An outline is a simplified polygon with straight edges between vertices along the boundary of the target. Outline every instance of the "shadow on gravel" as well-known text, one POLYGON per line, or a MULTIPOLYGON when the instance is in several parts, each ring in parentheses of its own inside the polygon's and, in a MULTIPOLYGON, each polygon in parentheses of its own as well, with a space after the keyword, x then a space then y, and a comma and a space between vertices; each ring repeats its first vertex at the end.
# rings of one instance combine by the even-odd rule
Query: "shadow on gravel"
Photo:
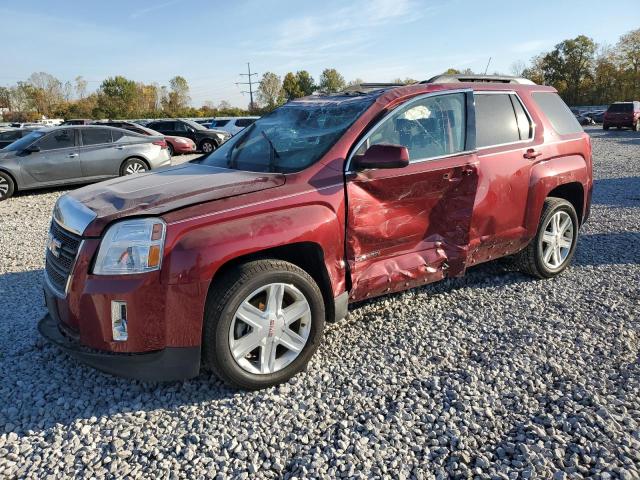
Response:
POLYGON ((640 206, 640 177, 635 176, 633 177, 627 177, 603 179, 595 180, 592 200, 594 204, 599 204, 628 207, 635 207, 640 206))
POLYGON ((591 265, 595 266, 602 265, 623 265, 640 264, 640 236, 640 232, 619 232, 613 233, 584 235, 580 236, 573 263, 576 265, 591 265))

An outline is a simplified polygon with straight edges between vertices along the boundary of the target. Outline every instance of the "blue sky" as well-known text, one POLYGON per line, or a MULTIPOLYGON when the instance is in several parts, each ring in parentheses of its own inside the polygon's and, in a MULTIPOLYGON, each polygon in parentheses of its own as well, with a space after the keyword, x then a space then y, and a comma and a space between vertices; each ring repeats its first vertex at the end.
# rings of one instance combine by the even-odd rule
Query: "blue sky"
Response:
POLYGON ((586 33, 600 43, 614 44, 621 34, 640 26, 638 0, 609 2, 595 1, 480 2, 460 0, 433 2, 414 0, 295 1, 225 0, 158 0, 154 2, 133 0, 101 2, 0 0, 1 36, 3 40, 0 85, 8 85, 27 78, 34 71, 46 71, 65 81, 81 75, 89 81, 89 90, 95 89, 104 78, 120 74, 138 81, 166 84, 171 77, 180 74, 190 82, 192 103, 198 106, 208 99, 216 103, 225 99, 238 106, 246 106, 248 99, 235 84, 249 61, 256 72, 272 71, 282 76, 287 72, 306 69, 317 79, 324 67, 336 67, 348 80, 359 78, 369 81, 388 81, 395 77, 425 79, 450 67, 483 71, 489 56, 493 58, 489 70, 509 73, 511 65, 518 60, 528 61, 532 56, 567 38, 586 33))

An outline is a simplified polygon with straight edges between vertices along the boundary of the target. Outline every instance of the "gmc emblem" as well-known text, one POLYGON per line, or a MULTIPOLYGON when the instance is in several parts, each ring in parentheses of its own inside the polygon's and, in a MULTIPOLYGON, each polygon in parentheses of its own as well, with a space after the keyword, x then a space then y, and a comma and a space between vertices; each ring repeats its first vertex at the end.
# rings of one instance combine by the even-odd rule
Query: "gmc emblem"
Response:
POLYGON ((47 248, 57 259, 60 255, 61 242, 57 239, 50 233, 48 235, 47 246, 47 248))

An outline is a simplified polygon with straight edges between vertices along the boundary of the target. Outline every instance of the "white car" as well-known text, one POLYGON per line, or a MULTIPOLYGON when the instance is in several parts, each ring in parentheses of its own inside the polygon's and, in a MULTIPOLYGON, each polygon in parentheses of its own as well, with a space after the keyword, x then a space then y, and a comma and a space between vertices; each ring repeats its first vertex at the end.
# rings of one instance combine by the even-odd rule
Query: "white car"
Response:
POLYGON ((232 135, 234 135, 253 123, 260 117, 258 116, 249 116, 245 117, 217 117, 211 120, 207 127, 210 129, 225 130, 232 135))

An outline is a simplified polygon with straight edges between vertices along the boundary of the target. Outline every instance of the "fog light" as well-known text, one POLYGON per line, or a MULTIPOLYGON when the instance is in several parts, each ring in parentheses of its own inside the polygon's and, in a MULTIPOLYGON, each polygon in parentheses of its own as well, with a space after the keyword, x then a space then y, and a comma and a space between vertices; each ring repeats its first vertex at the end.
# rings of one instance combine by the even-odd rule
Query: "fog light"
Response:
POLYGON ((114 341, 125 341, 128 339, 127 326, 127 311, 126 302, 118 301, 111 301, 112 333, 114 341))

